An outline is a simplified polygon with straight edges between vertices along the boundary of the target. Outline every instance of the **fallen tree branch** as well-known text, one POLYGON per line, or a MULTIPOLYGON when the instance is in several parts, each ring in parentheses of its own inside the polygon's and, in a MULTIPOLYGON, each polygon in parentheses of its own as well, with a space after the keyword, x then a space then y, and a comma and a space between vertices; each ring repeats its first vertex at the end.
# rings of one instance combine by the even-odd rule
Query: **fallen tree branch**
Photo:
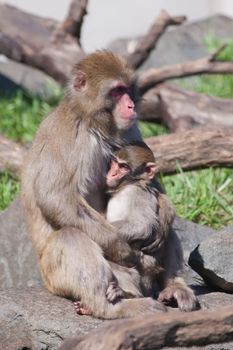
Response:
POLYGON ((38 54, 40 50, 49 44, 53 31, 57 28, 58 22, 54 20, 44 18, 27 13, 15 7, 8 5, 0 3, 0 52, 13 59, 17 61, 23 62, 24 58, 24 52, 35 52, 38 54), (21 55, 14 56, 14 46, 12 44, 13 42, 17 51, 21 46, 21 55), (9 44, 11 49, 9 53, 9 44))
POLYGON ((138 81, 140 90, 142 93, 146 91, 155 85, 162 82, 166 80, 183 77, 201 74, 207 73, 210 74, 224 74, 233 73, 233 61, 217 61, 216 56, 225 48, 225 44, 209 56, 199 59, 187 62, 176 64, 154 69, 149 69, 143 72, 139 75, 138 81))
POLYGON ((173 17, 168 14, 165 10, 162 10, 157 18, 150 28, 147 34, 143 37, 139 39, 135 49, 133 53, 129 54, 127 57, 128 62, 135 68, 137 68, 146 60, 150 53, 155 47, 160 37, 164 32, 168 26, 173 25, 180 25, 186 20, 186 16, 177 16, 173 17))
MULTIPOLYGON (((68 77, 70 77, 72 68, 75 63, 86 55, 77 42, 77 38, 64 31, 59 30, 58 22, 41 18, 27 13, 11 6, 0 4, 0 53, 4 54, 8 57, 18 61, 40 69, 45 72, 64 86, 67 82, 68 77)), ((81 25, 85 11, 84 7, 84 0, 75 1, 70 5, 74 7, 74 13, 73 22, 69 19, 70 26, 73 26, 73 35, 78 28, 74 29, 74 21, 78 19, 78 4, 80 1, 80 11, 79 24, 81 25)), ((71 27, 64 29, 71 30, 71 27)))
POLYGON ((70 5, 67 16, 64 20, 64 21, 59 24, 57 29, 54 34, 53 39, 52 38, 53 43, 57 43, 59 41, 63 41, 64 43, 65 37, 70 36, 76 39, 78 44, 80 45, 81 30, 84 18, 84 17, 87 13, 87 10, 88 0, 73 0, 70 5))
MULTIPOLYGON (((184 171, 210 167, 233 167, 233 128, 218 128, 208 129, 199 127, 185 132, 148 138, 144 141, 150 146, 154 153, 156 159, 157 171, 166 174, 176 173, 178 164, 184 171)), ((1 136, 0 139, 0 171, 8 170, 12 171, 19 175, 25 150, 22 146, 1 136)))
POLYGON ((8 139, 1 135, 0 136, 0 172, 6 171, 6 170, 11 172, 12 173, 17 176, 19 176, 23 163, 23 159, 25 154, 26 154, 25 148, 19 144, 8 139))
POLYGON ((227 307, 212 311, 200 311, 189 313, 178 313, 178 312, 167 314, 133 318, 128 320, 123 320, 113 321, 103 328, 76 339, 66 341, 59 349, 60 350, 114 350, 121 350, 138 349, 151 350, 160 349, 164 347, 187 346, 200 346, 215 343, 233 341, 233 306, 227 307))
POLYGON ((216 125, 228 127, 233 127, 233 120, 232 116, 233 106, 233 99, 224 99, 201 94, 195 92, 182 89, 175 85, 169 84, 161 84, 149 90, 143 97, 139 111, 139 117, 141 114, 141 120, 154 121, 159 122, 168 127, 170 131, 174 132, 187 130, 199 125, 216 125))
POLYGON ((173 134, 147 138, 145 141, 153 151, 156 159, 157 171, 165 174, 169 174, 177 172, 177 165, 179 164, 180 168, 186 171, 210 167, 233 167, 233 128, 218 128, 208 129, 199 127, 188 131, 173 134))

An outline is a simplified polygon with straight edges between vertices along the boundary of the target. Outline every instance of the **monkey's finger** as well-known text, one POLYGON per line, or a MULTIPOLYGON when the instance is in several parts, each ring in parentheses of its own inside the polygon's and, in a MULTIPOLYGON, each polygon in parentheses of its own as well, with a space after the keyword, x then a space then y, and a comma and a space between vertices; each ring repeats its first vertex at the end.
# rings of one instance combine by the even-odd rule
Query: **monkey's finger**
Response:
POLYGON ((174 298, 176 299, 179 309, 186 312, 192 311, 198 308, 198 302, 196 296, 191 292, 188 291, 190 290, 177 290, 174 294, 174 298))
POLYGON ((160 247, 160 241, 157 241, 157 240, 153 242, 147 246, 143 247, 142 247, 141 251, 142 249, 143 253, 148 254, 154 254, 160 247))
POLYGON ((121 288, 114 282, 112 283, 110 283, 106 292, 106 297, 109 302, 113 302, 122 297, 123 297, 123 292, 121 288))

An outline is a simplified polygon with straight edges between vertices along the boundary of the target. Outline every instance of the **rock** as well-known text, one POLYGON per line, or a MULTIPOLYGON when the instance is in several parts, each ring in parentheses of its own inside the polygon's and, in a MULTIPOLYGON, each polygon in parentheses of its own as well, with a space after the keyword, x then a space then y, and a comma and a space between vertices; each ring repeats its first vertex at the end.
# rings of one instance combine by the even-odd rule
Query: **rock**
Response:
POLYGON ((28 286, 37 286, 41 285, 40 275, 38 269, 35 255, 27 228, 19 198, 11 204, 9 208, 4 211, 0 214, 0 239, 1 243, 0 248, 0 285, 1 289, 14 287, 17 288, 28 286))
POLYGON ((63 340, 68 337, 84 335, 90 331, 103 323, 103 321, 87 316, 78 316, 75 312, 72 302, 66 299, 55 296, 44 290, 39 288, 30 288, 26 289, 10 289, 0 291, 0 328, 1 350, 17 350, 21 349, 34 350, 56 350, 63 340))
POLYGON ((57 95, 61 90, 59 84, 53 79, 40 70, 31 67, 14 61, 9 59, 5 55, 0 55, 0 94, 5 95, 11 94, 16 92, 20 88, 26 91, 30 95, 39 97, 43 99, 48 100, 57 95))
POLYGON ((181 241, 183 250, 184 252, 185 259, 188 259, 190 253, 199 243, 213 235, 217 231, 209 227, 197 224, 193 222, 186 220, 183 219, 177 216, 175 219, 173 226, 177 234, 181 241))
MULTIPOLYGON (((171 30, 167 30, 161 37, 157 45, 155 50, 153 50, 148 58, 140 68, 143 70, 153 67, 159 67, 172 64, 184 62, 190 60, 197 59, 206 55, 207 53, 207 48, 205 44, 205 38, 210 35, 214 38, 231 39, 233 35, 233 19, 230 18, 223 15, 218 15, 181 26, 175 27, 171 30)), ((134 38, 135 39, 121 40, 119 39, 109 44, 108 48, 121 54, 124 54, 132 52, 138 40, 134 38)))
POLYGON ((203 281, 198 274, 189 267, 188 262, 189 257, 191 252, 199 243, 208 238, 214 233, 216 232, 214 229, 191 222, 183 219, 177 216, 175 219, 173 226, 181 242, 183 250, 184 258, 184 271, 181 273, 186 282, 190 285, 195 289, 202 285, 203 281))
MULTIPOLYGON (((36 261, 35 255, 27 230, 20 201, 16 199, 9 208, 0 214, 0 238, 1 242, 0 251, 0 279, 1 283, 0 300, 0 330, 1 348, 4 350, 14 349, 41 350, 50 350, 57 349, 65 338, 82 335, 101 325, 103 321, 86 316, 80 316, 76 315, 71 301, 52 295, 43 289, 38 287, 41 283, 36 261)), ((214 230, 186 221, 180 218, 176 218, 174 226, 185 250, 185 255, 204 239, 209 239, 215 235, 214 230)), ((233 295, 222 293, 211 292, 198 284, 189 269, 186 276, 188 281, 193 284, 198 296, 202 308, 214 308, 232 304, 233 300, 233 295)), ((203 349, 219 349, 218 347, 212 346, 203 349)), ((226 349, 233 349, 227 345, 222 346, 226 349)), ((232 232, 229 227, 224 230, 232 232)))
MULTIPOLYGON (((25 221, 19 197, 4 211, 0 215, 0 237, 1 241, 0 250, 0 284, 1 288, 9 288, 13 287, 18 288, 27 286, 29 287, 42 285, 38 269, 35 255, 25 221)), ((185 262, 187 262, 190 252, 204 239, 209 237, 215 231, 207 227, 201 226, 178 217, 174 221, 174 227, 181 241, 184 251, 185 262)), ((196 283, 195 279, 197 276, 187 265, 184 272, 184 277, 191 285, 196 283)))
MULTIPOLYGON (((86 334, 95 329, 111 321, 105 321, 93 318, 89 316, 80 316, 75 313, 72 302, 64 298, 58 297, 53 295, 41 288, 32 288, 12 289, 0 290, 0 328, 1 350, 17 349, 38 350, 55 350, 67 338, 80 336, 86 334)), ((200 302, 203 308, 212 309, 233 304, 233 295, 215 292, 204 295, 200 295, 200 302)), ((233 348, 225 345, 224 349, 231 349, 233 348)), ((211 347, 214 349, 220 349, 217 347, 211 347)), ((202 349, 207 349, 207 346, 202 349)))
POLYGON ((188 263, 203 279, 208 285, 212 286, 218 290, 233 293, 233 261, 232 257, 233 245, 233 226, 214 234, 209 238, 200 243, 191 253, 189 259, 188 263))

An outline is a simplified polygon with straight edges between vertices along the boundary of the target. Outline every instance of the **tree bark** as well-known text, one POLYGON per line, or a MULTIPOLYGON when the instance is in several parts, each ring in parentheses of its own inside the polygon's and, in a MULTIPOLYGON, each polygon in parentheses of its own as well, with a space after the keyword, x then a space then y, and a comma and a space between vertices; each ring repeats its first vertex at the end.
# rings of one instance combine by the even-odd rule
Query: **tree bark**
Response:
POLYGON ((216 58, 219 53, 225 48, 225 44, 217 50, 212 54, 206 57, 199 59, 183 63, 176 64, 154 69, 154 68, 148 70, 141 73, 138 80, 139 88, 142 93, 146 91, 155 85, 156 85, 167 80, 206 73, 211 74, 224 74, 233 73, 233 61, 218 61, 216 58))
POLYGON ((140 67, 142 63, 146 60, 150 53, 155 47, 160 37, 169 25, 180 25, 186 20, 186 16, 179 16, 173 17, 168 14, 165 10, 162 10, 157 18, 150 28, 148 32, 144 37, 140 38, 133 53, 127 56, 127 61, 135 68, 140 67))
MULTIPOLYGON (((165 174, 177 173, 177 164, 185 171, 209 167, 233 167, 233 128, 218 128, 208 129, 200 127, 185 132, 148 138, 145 141, 153 151, 156 159, 157 172, 161 172, 165 174)), ((1 136, 0 139, 0 171, 8 170, 19 175, 25 151, 25 148, 16 143, 1 136)))
POLYGON ((161 84, 150 90, 143 96, 140 108, 139 109, 139 116, 141 120, 153 121, 161 123, 168 127, 171 132, 174 132, 187 130, 197 126, 206 125, 213 126, 215 125, 229 127, 233 127, 233 120, 232 116, 233 106, 233 99, 224 99, 201 94, 185 90, 171 84, 161 84))
POLYGON ((218 128, 208 129, 200 127, 187 131, 173 134, 147 138, 145 141, 153 151, 156 161, 157 171, 166 174, 176 173, 178 164, 184 171, 193 170, 210 167, 233 167, 233 129, 229 128, 218 128))
POLYGON ((71 7, 65 20, 59 27, 58 22, 51 20, 41 18, 27 13, 11 6, 0 4, 0 52, 10 58, 12 58, 16 61, 21 62, 40 69, 45 72, 63 85, 67 84, 67 80, 71 75, 71 71, 74 64, 86 55, 79 45, 77 35, 81 28, 85 11, 84 7, 87 1, 81 0, 75 0, 71 3, 71 7), (73 17, 71 18, 71 12, 73 17))
POLYGON ((57 29, 54 34, 53 41, 56 42, 60 41, 64 41, 64 40, 66 36, 70 36, 76 39, 80 47, 81 45, 80 41, 81 35, 81 31, 84 18, 84 17, 87 13, 87 10, 88 0, 72 0, 66 17, 63 22, 59 24, 57 29))
POLYGON ((157 315, 153 315, 145 317, 139 317, 126 320, 119 320, 110 323, 106 326, 85 336, 75 339, 66 341, 59 349, 60 350, 113 350, 123 350, 136 349, 151 350, 160 349, 164 347, 185 346, 200 346, 215 343, 233 341, 233 307, 229 306, 218 310, 210 311, 200 311, 189 313, 182 313, 176 312, 169 314, 157 315))
POLYGON ((15 175, 15 176, 19 176, 23 163, 23 159, 26 152, 25 148, 19 144, 8 139, 3 136, 0 135, 0 172, 7 171, 5 170, 9 171, 15 175))
POLYGON ((8 5, 0 3, 0 53, 5 54, 10 58, 23 62, 24 58, 24 52, 29 54, 34 52, 39 53, 44 47, 48 45, 51 39, 52 35, 58 24, 58 22, 54 20, 44 18, 27 13, 15 7, 8 5), (21 54, 14 57, 14 47, 10 45, 11 49, 9 54, 9 48, 8 43, 14 43, 17 52, 21 47, 21 54))

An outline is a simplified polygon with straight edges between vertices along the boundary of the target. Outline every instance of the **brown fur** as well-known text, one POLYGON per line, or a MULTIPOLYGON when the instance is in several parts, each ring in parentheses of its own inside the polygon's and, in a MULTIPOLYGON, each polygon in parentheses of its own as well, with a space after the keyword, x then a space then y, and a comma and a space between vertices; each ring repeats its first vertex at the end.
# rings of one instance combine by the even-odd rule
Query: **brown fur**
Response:
MULTIPOLYGON (((114 264, 110 265, 108 257, 117 264, 135 266, 140 260, 140 254, 130 248, 127 242, 120 239, 116 228, 107 222, 101 214, 105 209, 106 204, 104 194, 105 176, 113 150, 120 146, 124 139, 133 140, 138 139, 139 133, 132 120, 123 119, 119 112, 119 102, 115 103, 111 96, 111 89, 118 84, 125 84, 134 92, 135 83, 134 73, 123 59, 108 52, 99 52, 88 56, 75 67, 68 92, 57 108, 41 123, 31 148, 26 158, 22 176, 22 199, 33 242, 37 253, 40 269, 45 285, 52 293, 77 300, 79 299, 88 306, 94 316, 104 318, 129 317, 143 313, 164 310, 161 304, 150 298, 123 299, 112 296, 110 285, 131 285, 140 294, 135 275, 138 273, 131 268, 124 267, 127 277, 126 283, 117 280, 114 264)), ((131 98, 136 104, 136 98, 132 92, 131 98)), ((116 287, 116 297, 121 293, 116 287)))
MULTIPOLYGON (((183 259, 181 246, 178 238, 172 228, 172 224, 175 216, 175 211, 167 196, 158 189, 156 181, 153 177, 156 169, 154 155, 147 145, 142 142, 123 147, 121 150, 116 152, 114 160, 110 169, 107 175, 107 183, 110 187, 109 191, 111 195, 107 209, 107 217, 111 223, 117 227, 121 238, 125 240, 132 246, 142 250, 145 253, 141 259, 141 264, 137 268, 140 274, 140 282, 142 295, 147 296, 154 296, 159 294, 159 299, 161 302, 168 303, 175 300, 181 310, 188 311, 195 309, 197 305, 196 298, 192 290, 187 286, 182 278, 178 278, 178 274, 182 267, 183 259)), ((136 292, 135 297, 139 295, 136 292)))

